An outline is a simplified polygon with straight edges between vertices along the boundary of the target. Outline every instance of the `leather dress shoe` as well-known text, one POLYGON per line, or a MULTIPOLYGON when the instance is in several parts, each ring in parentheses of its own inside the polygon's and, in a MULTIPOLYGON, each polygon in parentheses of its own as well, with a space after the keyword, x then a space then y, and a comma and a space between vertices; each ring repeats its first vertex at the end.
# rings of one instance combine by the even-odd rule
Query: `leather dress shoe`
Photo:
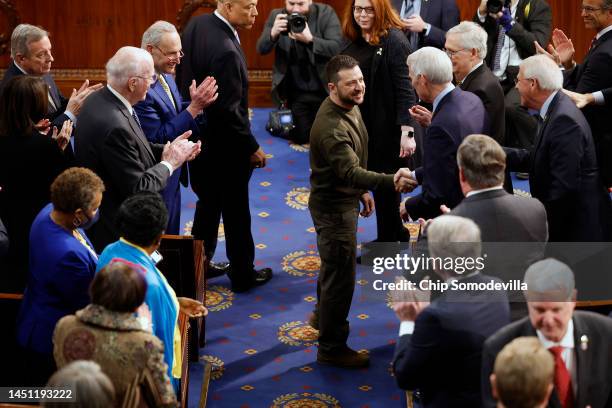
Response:
POLYGON ((230 264, 226 262, 210 262, 206 273, 206 279, 209 279, 217 277, 224 275, 228 273, 230 269, 230 264))
POLYGON ((246 283, 240 283, 240 284, 232 282, 232 291, 236 293, 240 293, 245 292, 254 287, 263 285, 271 279, 273 275, 271 268, 261 268, 263 269, 253 271, 253 275, 250 281, 246 283))
POLYGON ((322 352, 319 350, 317 354, 317 363, 327 365, 345 368, 361 368, 369 366, 369 356, 366 354, 360 353, 351 349, 347 345, 342 348, 334 352, 328 353, 322 352))

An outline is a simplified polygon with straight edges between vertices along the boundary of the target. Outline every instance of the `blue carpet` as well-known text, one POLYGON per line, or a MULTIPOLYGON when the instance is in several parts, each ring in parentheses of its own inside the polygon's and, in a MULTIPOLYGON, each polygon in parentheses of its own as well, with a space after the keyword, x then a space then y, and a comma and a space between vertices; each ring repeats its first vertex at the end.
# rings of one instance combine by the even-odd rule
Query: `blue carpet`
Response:
MULTIPOLYGON (((210 313, 207 322, 207 344, 200 352, 200 359, 211 362, 214 368, 207 407, 372 407, 401 406, 404 397, 390 373, 390 363, 399 326, 396 318, 383 299, 367 299, 362 288, 369 284, 371 273, 358 266, 358 283, 349 317, 351 328, 349 344, 354 349, 369 353, 372 365, 366 370, 346 370, 317 365, 316 360, 316 332, 305 323, 316 299, 316 282, 319 265, 315 234, 307 207, 309 184, 308 149, 271 136, 264 129, 269 110, 255 108, 252 119, 253 133, 269 157, 267 167, 254 172, 250 186, 251 197, 252 229, 256 247, 256 267, 271 267, 276 275, 268 284, 244 294, 232 294, 227 277, 210 280, 207 303, 210 313)), ((190 386, 189 407, 197 407, 203 370, 201 362, 190 365, 190 386)), ((185 233, 190 233, 196 197, 191 190, 184 190, 182 218, 185 233)), ((375 239, 375 220, 373 216, 368 219, 359 218, 358 242, 375 239)), ((225 251, 222 228, 215 261, 224 260, 225 251)), ((518 194, 527 194, 528 182, 514 179, 518 194)))

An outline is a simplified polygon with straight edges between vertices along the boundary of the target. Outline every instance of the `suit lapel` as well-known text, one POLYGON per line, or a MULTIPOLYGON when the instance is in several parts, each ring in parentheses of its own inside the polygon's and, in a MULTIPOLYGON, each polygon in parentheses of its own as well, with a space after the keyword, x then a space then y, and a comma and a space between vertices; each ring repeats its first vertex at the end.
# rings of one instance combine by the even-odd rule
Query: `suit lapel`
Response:
MULTIPOLYGON (((177 112, 178 105, 175 109, 175 105, 170 101, 169 97, 164 90, 159 80, 158 80, 153 87, 153 90, 157 96, 161 99, 168 108, 169 109, 174 112, 177 112)), ((165 76, 164 75, 164 79, 165 77, 167 84, 168 82, 165 76)))
MULTIPOLYGON (((559 90, 551 102, 541 127, 537 133, 536 138, 534 142, 534 150, 533 157, 540 147, 543 137, 543 135, 550 121, 550 118, 554 112, 561 96, 561 92, 559 90)), ((536 162, 532 159, 532 163, 536 162)))
POLYGON ((419 14, 423 21, 428 21, 428 17, 430 5, 428 4, 431 3, 427 0, 422 0, 421 2, 421 6, 419 14))
POLYGON ((576 362, 577 391, 576 400, 578 402, 577 406, 581 407, 586 405, 586 401, 589 381, 590 370, 589 370, 592 360, 592 354, 590 350, 589 338, 588 337, 579 315, 575 314, 573 318, 574 326, 574 339, 576 362))
POLYGON ((143 147, 146 152, 150 155, 150 160, 155 163, 155 157, 152 151, 149 143, 144 134, 142 130, 138 125, 135 120, 130 114, 127 108, 108 88, 104 88, 104 89, 120 111, 131 128, 136 138, 143 147))

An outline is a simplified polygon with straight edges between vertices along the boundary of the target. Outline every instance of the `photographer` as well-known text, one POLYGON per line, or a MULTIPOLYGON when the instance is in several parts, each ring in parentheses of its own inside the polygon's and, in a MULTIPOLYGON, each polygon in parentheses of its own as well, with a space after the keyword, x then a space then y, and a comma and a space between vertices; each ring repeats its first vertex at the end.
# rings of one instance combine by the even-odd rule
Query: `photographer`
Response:
POLYGON ((263 56, 275 49, 275 60, 272 81, 272 96, 276 103, 287 102, 293 114, 293 122, 295 126, 289 137, 296 143, 308 143, 310 130, 316 114, 322 101, 327 97, 325 71, 325 65, 329 59, 338 53, 341 39, 340 23, 334 10, 328 5, 312 2, 312 0, 285 0, 285 9, 273 9, 257 42, 257 52, 263 56))
POLYGON ((552 29, 552 14, 549 4, 544 0, 482 0, 473 20, 482 25, 488 35, 486 63, 493 72, 499 79, 505 94, 506 116, 506 142, 509 146, 528 148, 533 142, 536 130, 537 124, 529 115, 526 110, 520 107, 520 99, 514 82, 518 73, 520 63, 525 59, 536 54, 535 41, 544 47, 548 44, 552 29))

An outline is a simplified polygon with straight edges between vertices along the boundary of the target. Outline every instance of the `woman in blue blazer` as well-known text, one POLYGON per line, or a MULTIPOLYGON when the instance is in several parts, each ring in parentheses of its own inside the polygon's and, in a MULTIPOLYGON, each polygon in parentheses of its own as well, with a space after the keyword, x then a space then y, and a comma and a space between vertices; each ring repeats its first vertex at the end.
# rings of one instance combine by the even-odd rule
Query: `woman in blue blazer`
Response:
POLYGON ((83 168, 71 168, 59 175, 51 185, 51 203, 43 208, 33 222, 30 233, 30 267, 28 283, 18 317, 17 340, 24 352, 24 385, 44 385, 55 370, 53 355, 52 335, 57 321, 64 316, 74 313, 90 303, 88 288, 95 274, 98 258, 84 230, 96 221, 104 189, 103 181, 90 170, 83 168))

